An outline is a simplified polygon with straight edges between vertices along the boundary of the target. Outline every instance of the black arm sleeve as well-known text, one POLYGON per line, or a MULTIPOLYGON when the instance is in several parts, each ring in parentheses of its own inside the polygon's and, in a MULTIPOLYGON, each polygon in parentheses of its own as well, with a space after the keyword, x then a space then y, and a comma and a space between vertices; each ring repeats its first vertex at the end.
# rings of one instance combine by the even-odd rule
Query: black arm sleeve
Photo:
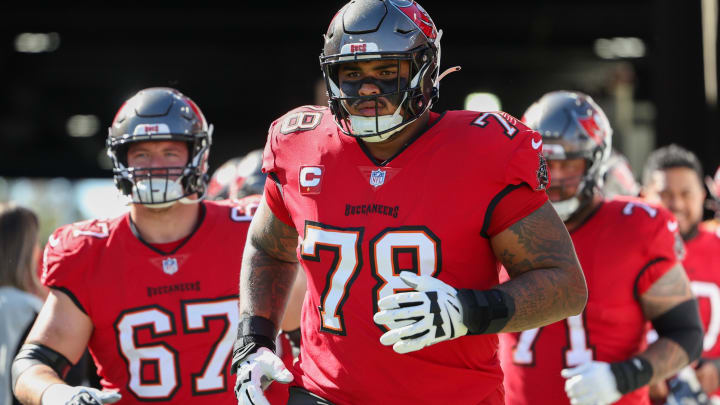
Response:
POLYGON ((702 348, 704 332, 698 309, 698 304, 696 299, 691 299, 677 305, 651 321, 659 336, 670 339, 680 345, 687 354, 690 362, 699 358, 702 352, 702 348))

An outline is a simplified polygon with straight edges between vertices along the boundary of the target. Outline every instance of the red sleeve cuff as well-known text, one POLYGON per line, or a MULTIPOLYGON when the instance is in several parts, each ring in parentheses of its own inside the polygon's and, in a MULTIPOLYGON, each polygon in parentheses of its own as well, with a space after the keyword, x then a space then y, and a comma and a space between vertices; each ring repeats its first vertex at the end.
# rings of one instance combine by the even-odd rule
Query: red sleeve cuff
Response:
POLYGON ((548 200, 547 194, 543 191, 534 191, 525 183, 518 185, 510 185, 495 196, 488 207, 482 233, 483 236, 488 237, 495 236, 509 227, 519 220, 534 212, 548 200))
POLYGON ((647 263, 640 272, 637 277, 634 290, 635 290, 635 296, 638 301, 640 297, 651 288, 653 284, 668 272, 677 262, 675 261, 664 258, 657 258, 647 263))

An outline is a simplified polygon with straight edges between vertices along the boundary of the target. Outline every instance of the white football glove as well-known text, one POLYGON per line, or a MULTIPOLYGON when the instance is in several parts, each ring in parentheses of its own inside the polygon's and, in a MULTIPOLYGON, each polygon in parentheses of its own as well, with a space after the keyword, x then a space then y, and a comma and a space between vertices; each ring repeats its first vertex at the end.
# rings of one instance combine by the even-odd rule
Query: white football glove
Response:
POLYGON ((293 380, 293 376, 285 366, 281 359, 277 356, 269 349, 265 347, 261 347, 256 352, 251 354, 238 366, 235 390, 239 405, 270 405, 263 392, 274 380, 283 383, 288 383, 293 380))
POLYGON ((90 405, 111 404, 117 402, 121 399, 121 395, 117 392, 111 391, 101 391, 94 388, 79 386, 71 386, 63 384, 53 384, 48 387, 41 396, 41 405, 90 405))
POLYGON ((616 379, 610 367, 610 364, 605 362, 592 361, 573 368, 563 369, 561 372, 562 377, 566 379, 565 386, 565 390, 572 405, 599 405, 612 404, 620 399, 622 395, 617 389, 616 379))
POLYGON ((392 345, 395 352, 402 354, 418 350, 433 344, 465 335, 469 332, 463 321, 462 307, 457 297, 457 290, 438 279, 428 276, 419 276, 408 271, 400 273, 400 278, 416 291, 397 293, 383 298, 378 301, 378 311, 373 318, 376 324, 387 326, 390 330, 381 336, 380 341, 384 346, 392 345))

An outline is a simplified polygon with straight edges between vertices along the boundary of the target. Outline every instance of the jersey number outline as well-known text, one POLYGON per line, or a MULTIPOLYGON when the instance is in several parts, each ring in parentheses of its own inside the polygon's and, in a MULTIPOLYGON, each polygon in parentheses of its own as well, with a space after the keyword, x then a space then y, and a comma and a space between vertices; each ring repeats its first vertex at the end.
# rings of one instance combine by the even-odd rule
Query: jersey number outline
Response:
MULTIPOLYGON (((595 356, 595 347, 589 343, 589 337, 584 322, 583 313, 565 319, 566 333, 568 345, 563 350, 563 354, 564 368, 573 367, 592 361, 595 356)), ((535 328, 519 332, 516 345, 512 349, 512 358, 514 364, 522 366, 535 366, 534 347, 543 328, 535 328)))
POLYGON ((505 117, 498 113, 492 112, 485 112, 478 117, 473 121, 471 125, 478 126, 482 128, 486 127, 489 122, 487 119, 489 118, 493 118, 504 128, 504 133, 507 137, 511 139, 517 134, 518 130, 516 126, 511 124, 505 117))
MULTIPOLYGON (((343 307, 350 293, 351 287, 357 277, 362 266, 362 252, 363 228, 338 228, 306 220, 303 242, 301 246, 301 257, 305 260, 321 262, 320 253, 324 249, 333 253, 333 258, 326 277, 326 283, 320 297, 319 313, 322 331, 342 336, 346 335, 343 307)), ((406 226, 394 228, 386 228, 369 241, 369 255, 371 274, 378 281, 372 291, 373 313, 377 312, 377 301, 381 298, 398 292, 411 290, 399 277, 400 271, 411 271, 420 275, 438 276, 441 266, 440 240, 424 226, 406 226), (412 266, 406 269, 400 268, 400 258, 401 254, 409 254, 412 266)))
MULTIPOLYGON (((137 334, 142 329, 148 329, 153 340, 177 334, 177 330, 173 313, 158 305, 151 305, 127 310, 120 314, 115 324, 120 355, 126 363, 129 377, 127 388, 137 399, 147 401, 170 400, 180 388, 182 381, 178 351, 163 341, 144 344, 137 344, 137 334), (141 373, 145 365, 153 365, 156 372, 156 378, 152 380, 143 380, 141 373)), ((227 391, 227 367, 234 340, 234 333, 239 317, 237 297, 225 297, 216 299, 188 300, 181 301, 182 327, 185 334, 203 333, 209 331, 209 320, 219 320, 225 323, 219 339, 213 344, 203 367, 199 372, 192 372, 190 376, 193 395, 204 395, 227 391)))
POLYGON ((716 345, 720 331, 720 289, 717 284, 711 282, 697 281, 691 281, 690 284, 692 292, 698 299, 705 298, 709 300, 710 308, 710 317, 703 341, 703 350, 706 351, 710 350, 716 345))

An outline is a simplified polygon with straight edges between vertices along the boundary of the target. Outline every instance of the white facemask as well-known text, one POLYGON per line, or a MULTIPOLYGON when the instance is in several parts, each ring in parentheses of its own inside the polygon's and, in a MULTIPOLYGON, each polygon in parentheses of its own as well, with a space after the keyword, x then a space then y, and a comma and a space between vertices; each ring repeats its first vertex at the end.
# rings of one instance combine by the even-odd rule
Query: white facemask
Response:
POLYGON ((564 221, 568 220, 578 209, 580 206, 580 201, 578 197, 573 197, 568 199, 556 202, 550 202, 558 214, 559 217, 564 221))
POLYGON ((153 208, 161 208, 168 207, 179 201, 185 204, 199 203, 200 199, 189 199, 184 196, 185 192, 181 182, 182 176, 175 180, 169 180, 165 178, 159 178, 145 179, 137 181, 132 189, 132 203, 141 204, 153 208))
MULTIPOLYGON (((400 113, 402 108, 398 107, 394 113, 390 115, 377 116, 377 122, 375 116, 369 117, 365 116, 349 115, 353 134, 358 135, 373 134, 377 132, 381 132, 393 127, 401 124, 404 118, 400 113)), ((374 143, 383 141, 387 139, 392 135, 400 131, 410 123, 407 123, 391 131, 379 135, 361 138, 366 142, 374 143)), ((399 104, 401 107, 407 96, 407 92, 399 104)))

